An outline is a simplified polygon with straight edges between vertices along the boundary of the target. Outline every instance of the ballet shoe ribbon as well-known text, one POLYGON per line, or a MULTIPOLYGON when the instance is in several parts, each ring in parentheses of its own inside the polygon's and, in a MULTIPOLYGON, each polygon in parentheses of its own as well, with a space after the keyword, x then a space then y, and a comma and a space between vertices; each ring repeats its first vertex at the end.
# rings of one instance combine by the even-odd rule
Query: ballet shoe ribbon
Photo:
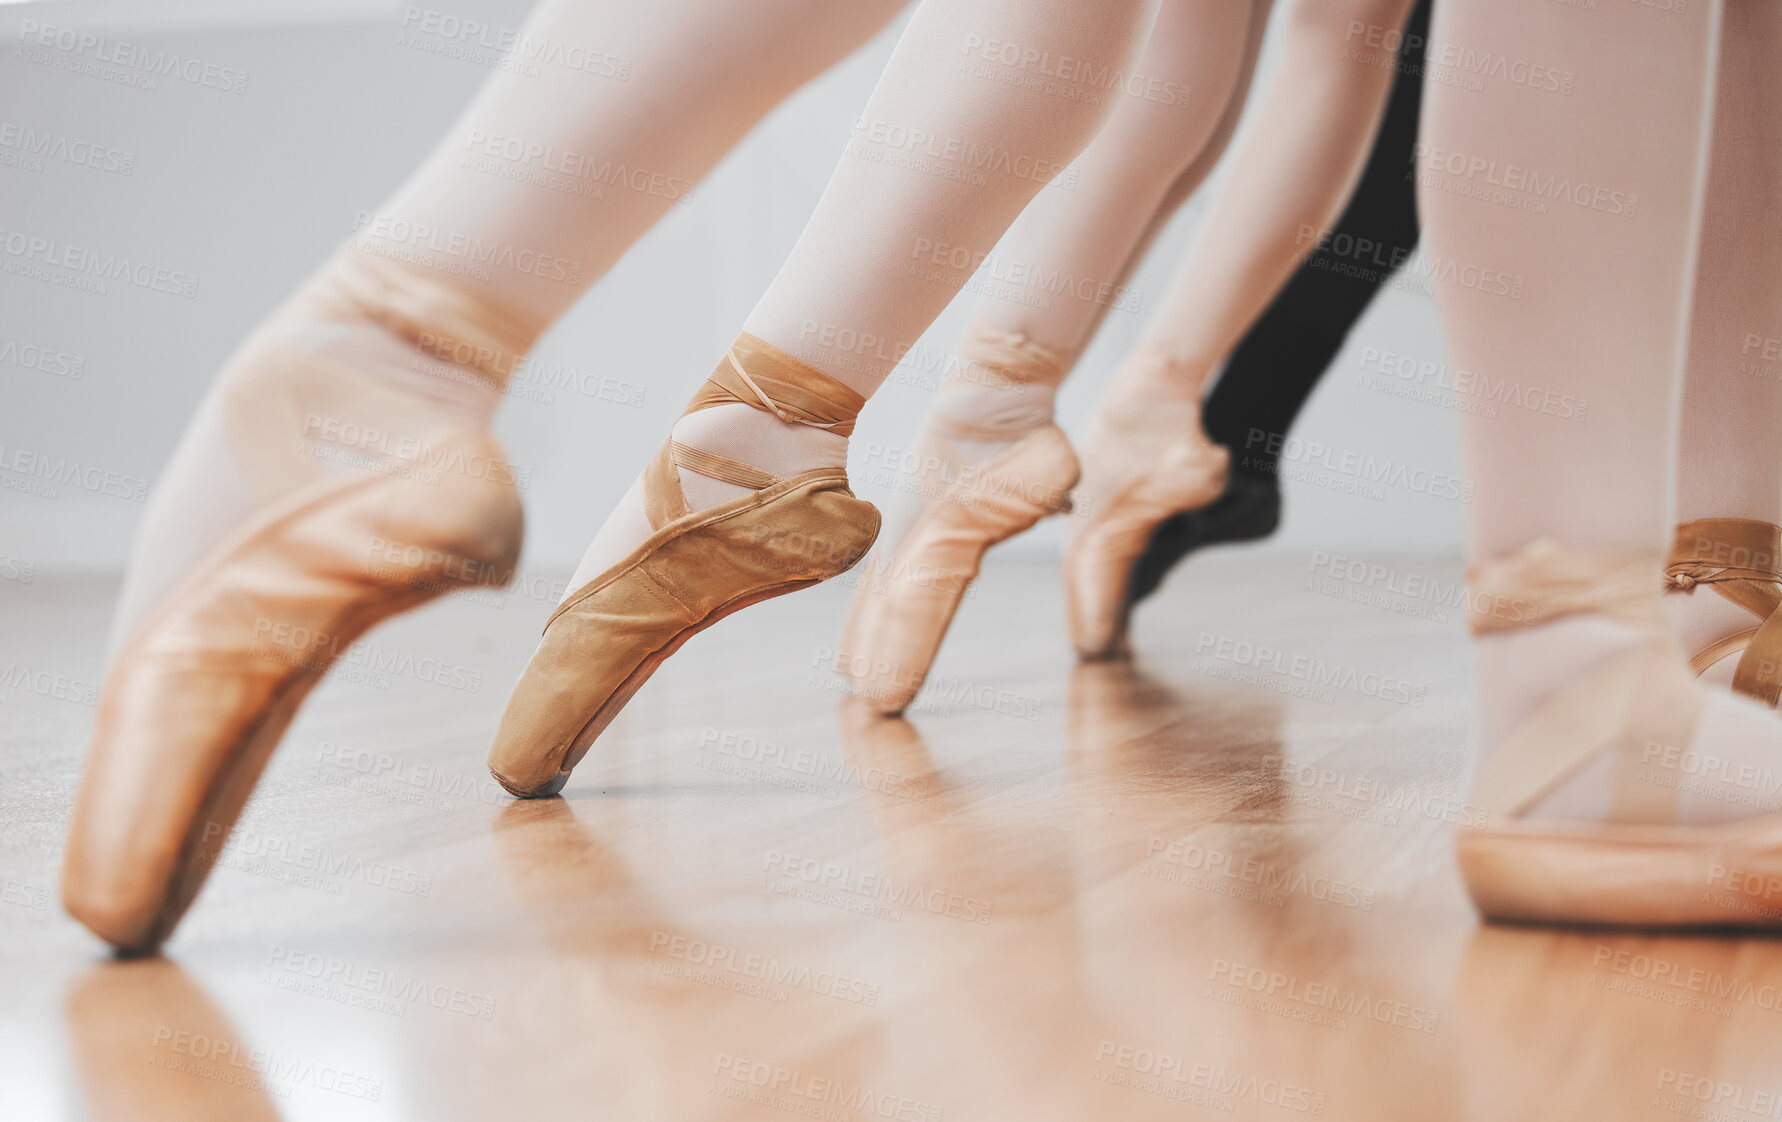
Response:
POLYGON ((1602 754, 1612 754, 1610 817, 1617 822, 1664 822, 1674 819, 1677 787, 1656 780, 1644 762, 1653 758, 1652 746, 1687 748, 1699 717, 1701 700, 1677 653, 1659 602, 1658 557, 1648 553, 1576 550, 1544 537, 1509 555, 1469 567, 1471 626, 1474 635, 1490 635, 1537 626, 1570 616, 1593 615, 1642 632, 1646 639, 1602 662, 1548 696, 1493 753, 1480 774, 1474 798, 1485 811, 1512 817, 1524 812, 1602 754))
MULTIPOLYGON (((749 334, 743 332, 695 394, 681 415, 729 404, 743 404, 770 413, 784 422, 825 429, 845 437, 851 435, 866 397, 806 363, 749 334)), ((778 478, 753 466, 671 441, 665 441, 645 470, 643 480, 645 512, 654 530, 690 513, 679 478, 680 467, 757 491, 776 482, 778 478)))
POLYGON ((1744 650, 1735 670, 1733 689, 1773 707, 1782 695, 1782 569, 1782 528, 1770 523, 1748 519, 1718 518, 1687 521, 1676 526, 1671 555, 1665 570, 1666 592, 1691 593, 1703 585, 1762 620, 1759 626, 1726 638, 1697 653, 1691 664, 1699 673, 1733 652, 1744 650))
POLYGON ((1659 600, 1660 570, 1657 555, 1643 552, 1593 551, 1567 548, 1549 538, 1541 538, 1507 556, 1473 564, 1468 570, 1470 628, 1475 637, 1535 626, 1574 614, 1595 614, 1655 635, 1668 633, 1659 600))
POLYGON ((866 399, 861 394, 800 360, 745 332, 739 337, 685 409, 683 415, 726 404, 741 403, 771 413, 783 421, 831 430, 841 436, 850 436, 866 399))

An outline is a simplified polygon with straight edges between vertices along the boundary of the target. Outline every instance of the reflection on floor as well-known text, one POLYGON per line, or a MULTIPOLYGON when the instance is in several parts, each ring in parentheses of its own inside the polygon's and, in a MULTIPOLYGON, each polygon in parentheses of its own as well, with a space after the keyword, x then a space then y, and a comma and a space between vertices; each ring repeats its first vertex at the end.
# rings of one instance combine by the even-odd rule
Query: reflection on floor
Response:
POLYGON ((1140 619, 1138 662, 1073 667, 1047 568, 1003 565, 965 605, 934 682, 908 721, 877 720, 846 704, 828 660, 847 589, 822 589, 748 611, 688 646, 618 721, 558 800, 512 802, 480 765, 504 697, 550 606, 549 582, 434 609, 376 633, 311 703, 165 959, 113 964, 56 907, 54 871, 96 680, 108 589, 45 583, 0 591, 0 779, 0 1119, 669 1119, 1138 1120, 1206 1117, 1388 1119, 1777 1118, 1782 1105, 1782 944, 1770 940, 1479 927, 1455 879, 1449 836, 1469 824, 1466 660, 1451 564, 1403 561, 1414 596, 1349 585, 1290 562, 1201 561, 1180 575, 1140 619))

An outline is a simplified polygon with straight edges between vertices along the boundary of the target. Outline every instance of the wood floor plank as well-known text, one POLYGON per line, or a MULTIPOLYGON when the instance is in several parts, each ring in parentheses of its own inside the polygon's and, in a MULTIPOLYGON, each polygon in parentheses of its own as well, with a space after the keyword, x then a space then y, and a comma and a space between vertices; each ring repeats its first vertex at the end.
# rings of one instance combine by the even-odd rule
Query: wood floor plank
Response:
MULTIPOLYGON (((1137 662, 1076 666, 1066 643, 1051 568, 994 564, 964 609, 913 719, 886 722, 846 705, 830 659, 848 589, 823 588, 754 608, 695 640, 649 683, 555 800, 515 803, 487 778, 482 755, 550 605, 520 594, 439 605, 380 629, 292 728, 212 880, 162 959, 112 963, 55 902, 57 864, 101 668, 109 585, 50 581, 0 589, 0 823, 0 1119, 738 1119, 1071 1120, 1136 1119, 1761 1119, 1782 1117, 1782 943, 1762 937, 1672 936, 1479 925, 1456 878, 1451 836, 1470 822, 1469 655, 1458 613, 1307 583, 1303 563, 1197 559, 1140 613, 1137 662), (1293 658, 1337 673, 1295 674, 1293 658)), ((1394 564, 1454 583, 1457 564, 1402 558, 1394 564)))

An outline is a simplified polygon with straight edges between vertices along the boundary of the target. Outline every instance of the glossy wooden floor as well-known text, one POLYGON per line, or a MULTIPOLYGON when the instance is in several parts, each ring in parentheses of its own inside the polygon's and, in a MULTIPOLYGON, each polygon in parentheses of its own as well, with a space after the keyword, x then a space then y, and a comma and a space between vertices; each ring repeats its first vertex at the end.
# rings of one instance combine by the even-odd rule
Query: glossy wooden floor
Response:
MULTIPOLYGON (((486 778, 481 761, 503 701, 549 608, 550 588, 440 606, 383 630, 310 702, 204 894, 162 959, 115 964, 57 908, 55 870, 96 678, 109 592, 103 585, 1 584, 0 1119, 743 1119, 1062 1120, 1328 1117, 1349 1120, 1774 1118, 1782 1113, 1782 943, 1760 938, 1672 937, 1479 926, 1456 880, 1449 837, 1467 819, 1466 648, 1453 607, 1388 595, 1372 603, 1294 563, 1196 563, 1142 617, 1138 663, 1073 668, 1046 568, 997 567, 962 612, 933 690, 911 722, 867 720, 845 707, 826 659, 847 589, 826 588, 751 610, 690 644, 631 706, 557 800, 513 803, 486 778)), ((1400 571, 1454 580, 1456 567, 1405 561, 1400 571)))

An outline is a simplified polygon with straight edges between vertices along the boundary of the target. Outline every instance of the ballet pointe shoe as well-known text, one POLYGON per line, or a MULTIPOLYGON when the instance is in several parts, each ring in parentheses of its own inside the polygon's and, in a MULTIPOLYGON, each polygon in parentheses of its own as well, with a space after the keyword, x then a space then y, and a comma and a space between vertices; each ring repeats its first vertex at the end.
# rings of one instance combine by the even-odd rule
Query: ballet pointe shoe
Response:
POLYGON ((1730 602, 1748 610, 1757 618, 1758 624, 1709 644, 1690 658, 1689 668, 1698 676, 1733 654, 1740 654, 1732 682, 1733 691, 1775 708, 1782 693, 1782 529, 1771 523, 1748 519, 1714 518, 1679 523, 1665 572, 1667 594, 1694 595, 1707 587, 1730 602))
MULTIPOLYGON (((823 468, 780 479, 759 468, 677 443, 670 438, 644 472, 644 499, 653 534, 633 551, 567 598, 548 619, 540 645, 512 692, 488 758, 491 774, 509 793, 526 798, 554 796, 597 738, 661 664, 695 634, 742 608, 840 575, 867 553, 881 524, 876 508, 851 494, 844 468, 823 468), (750 490, 750 494, 691 512, 679 482, 680 467, 750 490)), ((793 357, 745 333, 685 411, 743 402, 784 419, 849 435, 864 398, 793 357)))
POLYGON ((230 358, 209 403, 256 509, 162 594, 121 643, 100 692, 92 745, 72 815, 61 880, 65 909, 122 953, 149 952, 167 937, 201 888, 268 759, 310 690, 361 635, 382 620, 449 591, 510 580, 524 532, 515 480, 498 444, 475 417, 437 405, 313 346, 316 335, 375 324, 399 343, 463 351, 458 375, 493 398, 542 325, 525 314, 471 297, 439 274, 346 249, 336 254, 230 358))
MULTIPOLYGON (((855 595, 837 661, 859 697, 882 716, 902 714, 919 693, 957 609, 990 548, 1026 530, 1048 515, 1070 511, 1070 492, 1080 477, 1077 459, 1062 431, 1049 423, 1025 435, 1012 446, 949 485, 942 497, 919 516, 890 558, 877 564, 855 595)), ((998 440, 999 434, 939 418, 930 418, 930 432, 959 439, 998 440)))
POLYGON ((1221 493, 1208 505, 1171 516, 1158 527, 1134 567, 1127 589, 1128 612, 1157 591, 1174 567, 1196 551, 1213 546, 1261 540, 1273 535, 1279 525, 1282 499, 1276 478, 1234 470, 1221 493))
POLYGON ((1128 630, 1134 598, 1130 595, 1134 571, 1159 528, 1173 516, 1206 506, 1224 491, 1229 473, 1229 450, 1210 441, 1197 425, 1193 432, 1172 442, 1160 453, 1151 466, 1088 514, 1067 545, 1063 569, 1066 605, 1072 642, 1081 660, 1124 657, 1129 654, 1128 630))
POLYGON ((165 939, 200 889, 276 744, 309 692, 356 639, 382 620, 456 588, 507 582, 517 559, 522 535, 522 510, 497 443, 483 430, 458 430, 424 441, 431 469, 321 480, 259 510, 165 598, 121 649, 101 693, 92 748, 75 805, 62 879, 64 907, 92 931, 125 953, 148 951, 165 939))
POLYGON ((1690 777, 1656 749, 1689 749, 1698 727, 1726 729, 1772 718, 1747 700, 1697 685, 1683 662, 1654 594, 1660 573, 1657 556, 1579 552, 1542 539, 1509 556, 1474 566, 1469 573, 1475 635, 1543 625, 1566 616, 1589 615, 1632 629, 1644 637, 1549 694, 1483 763, 1472 800, 1486 824, 1459 831, 1456 854, 1467 889, 1480 913, 1492 919, 1548 923, 1656 927, 1782 926, 1782 891, 1765 908, 1739 899, 1752 886, 1782 886, 1782 813, 1706 825, 1679 823, 1676 808, 1690 777), (1529 818, 1530 809, 1585 770, 1607 777, 1610 805, 1606 821, 1578 822, 1529 818))

